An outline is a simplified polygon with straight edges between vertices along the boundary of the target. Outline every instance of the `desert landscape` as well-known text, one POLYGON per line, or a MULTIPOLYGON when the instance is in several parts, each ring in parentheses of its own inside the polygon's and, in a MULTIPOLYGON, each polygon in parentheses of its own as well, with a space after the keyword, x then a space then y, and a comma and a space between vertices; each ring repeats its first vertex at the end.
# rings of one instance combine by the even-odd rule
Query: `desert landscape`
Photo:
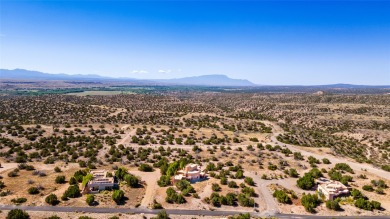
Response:
MULTIPOLYGON (((121 209, 120 218, 138 218, 125 210, 132 209, 166 209, 172 217, 184 217, 178 210, 199 210, 199 215, 206 211, 236 214, 236 218, 244 218, 247 214, 256 217, 275 217, 292 214, 301 215, 325 215, 334 217, 349 215, 362 216, 389 215, 390 203, 389 141, 390 107, 390 96, 383 94, 289 94, 265 93, 250 91, 245 93, 230 91, 206 94, 178 92, 173 93, 160 91, 160 94, 138 94, 54 95, 25 96, 5 95, 0 98, 0 120, 1 204, 5 206, 63 207, 103 209, 110 208, 121 209), (94 179, 89 172, 94 170, 105 171, 116 180, 116 188, 103 189, 93 194, 83 193, 89 182, 94 179), (349 193, 331 200, 318 192, 318 180, 323 178, 338 181, 348 188, 349 193), (178 171, 191 163, 198 165, 205 176, 198 180, 173 180, 178 171), (114 191, 121 191, 120 199, 115 198, 114 191), (55 202, 48 200, 49 196, 55 197, 55 202)), ((92 218, 120 217, 113 214, 95 214, 91 212, 92 218)), ((78 218, 72 213, 61 212, 57 215, 62 218, 78 218)), ((45 213, 35 212, 36 217, 42 217, 45 213)), ((204 214, 205 218, 221 217, 204 214)))
POLYGON ((333 219, 390 219, 390 1, 349 0, 345 1, 323 0, 308 1, 294 0, 147 0, 0 0, 0 219, 333 219))

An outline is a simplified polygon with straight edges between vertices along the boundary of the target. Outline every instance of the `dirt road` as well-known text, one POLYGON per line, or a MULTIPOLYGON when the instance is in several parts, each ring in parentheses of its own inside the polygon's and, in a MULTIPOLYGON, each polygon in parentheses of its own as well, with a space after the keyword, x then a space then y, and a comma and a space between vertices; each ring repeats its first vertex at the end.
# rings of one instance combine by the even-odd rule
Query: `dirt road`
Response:
POLYGON ((155 196, 156 191, 158 187, 157 181, 159 180, 160 176, 160 174, 158 170, 156 170, 153 172, 131 171, 128 172, 134 175, 141 177, 142 181, 145 181, 147 185, 146 184, 146 189, 145 194, 141 202, 141 204, 140 206, 144 208, 148 208, 151 203, 152 203, 155 196))

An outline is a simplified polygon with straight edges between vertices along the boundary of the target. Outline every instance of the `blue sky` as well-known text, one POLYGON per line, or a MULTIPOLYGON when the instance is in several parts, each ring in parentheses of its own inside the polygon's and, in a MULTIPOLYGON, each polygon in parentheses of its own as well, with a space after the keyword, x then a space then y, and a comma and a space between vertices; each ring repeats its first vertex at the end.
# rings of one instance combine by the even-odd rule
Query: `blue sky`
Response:
POLYGON ((209 74, 224 74, 234 78, 244 78, 256 83, 273 85, 350 83, 357 84, 390 84, 390 1, 226 1, 159 1, 155 2, 119 1, 38 1, 0 0, 0 68, 14 69, 21 68, 51 73, 96 74, 117 77, 146 78, 173 78, 209 74))

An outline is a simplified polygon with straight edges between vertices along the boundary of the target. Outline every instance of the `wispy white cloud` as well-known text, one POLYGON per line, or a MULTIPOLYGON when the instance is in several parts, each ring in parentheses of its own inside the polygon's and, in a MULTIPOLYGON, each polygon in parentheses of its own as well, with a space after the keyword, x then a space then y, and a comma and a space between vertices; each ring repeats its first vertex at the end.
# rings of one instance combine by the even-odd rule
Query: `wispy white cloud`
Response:
POLYGON ((145 70, 132 70, 133 71, 130 73, 134 74, 146 74, 149 72, 145 70))
POLYGON ((159 71, 158 69, 158 73, 170 73, 173 71, 170 69, 164 70, 160 69, 159 71))

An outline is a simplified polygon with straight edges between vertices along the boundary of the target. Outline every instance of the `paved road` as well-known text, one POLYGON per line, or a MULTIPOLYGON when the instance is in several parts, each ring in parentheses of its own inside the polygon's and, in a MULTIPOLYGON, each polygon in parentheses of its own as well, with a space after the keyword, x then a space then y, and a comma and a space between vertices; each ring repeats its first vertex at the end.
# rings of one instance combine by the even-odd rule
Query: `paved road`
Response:
MULTIPOLYGON (((127 213, 142 214, 140 213, 149 214, 157 214, 162 210, 156 210, 144 208, 111 208, 89 207, 73 207, 51 206, 26 206, 4 205, 0 205, 0 210, 5 210, 20 209, 28 211, 33 211, 56 212, 77 212, 100 213, 127 213)), ((165 209, 168 214, 177 215, 194 215, 217 216, 226 216, 238 214, 240 212, 234 211, 221 211, 199 210, 173 209, 165 209)), ((252 213, 250 212, 241 212, 244 213, 252 213)))
MULTIPOLYGON (((5 210, 20 209, 28 211, 56 212, 74 212, 97 213, 119 213, 150 214, 156 214, 162 210, 156 210, 141 208, 108 208, 86 207, 70 207, 48 206, 26 206, 4 205, 0 205, 0 210, 5 210)), ((171 209, 165 209, 168 214, 177 215, 183 215, 206 216, 226 216, 235 215, 239 213, 235 211, 221 211, 199 210, 193 210, 171 209)), ((279 218, 290 218, 301 219, 316 218, 320 219, 324 218, 329 219, 330 216, 303 215, 279 214, 275 214, 274 217, 279 218)), ((338 216, 332 218, 368 218, 385 219, 389 219, 390 216, 338 216)), ((249 213, 254 216, 259 216, 260 214, 252 212, 240 212, 243 213, 249 213)))

